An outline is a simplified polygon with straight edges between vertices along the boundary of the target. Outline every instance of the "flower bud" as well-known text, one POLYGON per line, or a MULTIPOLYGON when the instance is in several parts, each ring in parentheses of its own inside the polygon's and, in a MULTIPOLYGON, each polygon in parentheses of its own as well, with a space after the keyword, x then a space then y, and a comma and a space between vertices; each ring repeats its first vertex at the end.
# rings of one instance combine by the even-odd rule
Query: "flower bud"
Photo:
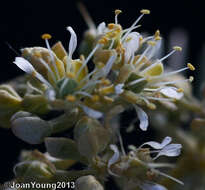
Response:
POLYGON ((53 58, 60 76, 60 78, 64 77, 65 75, 65 71, 63 62, 59 59, 58 58, 54 52, 49 52, 49 50, 45 48, 39 47, 34 47, 32 48, 26 48, 22 49, 22 56, 30 62, 36 70, 52 83, 54 82, 47 69, 43 63, 42 65, 42 61, 45 63, 50 67, 53 72, 55 72, 55 69, 52 62, 53 62, 53 58), (52 53, 52 58, 51 56, 52 53))
POLYGON ((102 126, 98 120, 91 118, 87 117, 83 117, 76 125, 74 131, 74 137, 77 142, 78 146, 78 149, 81 154, 88 158, 92 158, 92 157, 97 155, 99 152, 103 151, 105 147, 106 147, 110 139, 110 135, 109 131, 102 126))
POLYGON ((10 119, 13 114, 17 111, 21 109, 22 100, 20 96, 17 93, 11 86, 7 85, 0 85, 0 126, 2 127, 9 128, 10 126, 10 119))
POLYGON ((53 176, 54 171, 52 171, 52 170, 46 163, 38 161, 23 161, 25 162, 18 163, 14 168, 14 172, 16 177, 22 179, 24 183, 25 182, 29 182, 33 180, 38 181, 40 180, 42 183, 43 181, 48 182, 53 176))
POLYGON ((15 135, 22 140, 28 143, 33 144, 38 144, 42 142, 43 142, 44 138, 50 135, 52 129, 48 122, 47 122, 36 116, 32 116, 28 114, 24 113, 19 113, 17 112, 12 118, 11 120, 12 130, 15 135))
POLYGON ((47 113, 49 109, 48 107, 48 103, 45 97, 41 95, 33 95, 29 94, 31 95, 25 95, 23 101, 22 100, 22 105, 23 109, 29 112, 37 114, 43 114, 47 113))
POLYGON ((104 190, 103 186, 96 180, 94 176, 90 175, 86 176, 84 176, 77 179, 75 184, 76 186, 76 188, 74 189, 79 190, 104 190))

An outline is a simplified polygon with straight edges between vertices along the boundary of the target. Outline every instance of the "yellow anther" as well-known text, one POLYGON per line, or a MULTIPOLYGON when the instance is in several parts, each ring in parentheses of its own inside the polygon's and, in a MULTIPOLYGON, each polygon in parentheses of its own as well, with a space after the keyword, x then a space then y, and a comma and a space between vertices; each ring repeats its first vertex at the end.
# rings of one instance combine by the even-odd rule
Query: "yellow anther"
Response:
POLYGON ((195 69, 195 67, 190 63, 188 63, 187 66, 191 71, 194 71, 195 69))
POLYGON ((175 46, 172 48, 176 51, 182 51, 182 48, 179 46, 175 46))
POLYGON ((139 38, 139 42, 141 45, 143 41, 143 37, 141 35, 139 38))
POLYGON ((132 38, 133 37, 128 37, 126 40, 126 42, 129 42, 132 38))
POLYGON ((113 32, 109 32, 105 35, 109 38, 113 38, 117 36, 118 34, 118 32, 116 31, 111 31, 113 32))
POLYGON ((150 10, 146 9, 142 9, 140 12, 143 14, 150 14, 150 10))
POLYGON ((91 99, 93 102, 98 102, 100 98, 98 95, 93 95, 91 99))
POLYGON ((84 54, 83 56, 82 53, 80 56, 80 60, 83 61, 85 60, 84 54))
POLYGON ((108 25, 108 29, 113 29, 116 25, 113 23, 109 23, 108 25))
POLYGON ((147 43, 152 46, 155 46, 156 44, 156 42, 154 41, 148 41, 147 43))
POLYGON ((118 9, 115 10, 115 15, 120 15, 118 14, 122 13, 122 11, 118 9))
POLYGON ((42 35, 41 38, 45 40, 47 39, 51 39, 52 37, 50 34, 46 33, 42 35))
POLYGON ((184 92, 185 91, 181 88, 179 88, 178 87, 177 92, 182 93, 180 92, 184 92))
POLYGON ((156 30, 155 35, 155 37, 160 36, 160 31, 158 30, 156 30))
POLYGON ((189 79, 190 82, 193 82, 194 78, 193 76, 190 76, 189 79))
POLYGON ((104 85, 110 85, 111 81, 110 83, 110 80, 104 78, 102 79, 101 80, 101 84, 104 85))
POLYGON ((159 36, 155 37, 156 42, 157 41, 162 39, 160 38, 162 37, 159 36))
POLYGON ((104 45, 107 43, 108 43, 108 39, 105 37, 103 37, 97 42, 104 45))
POLYGON ((147 107, 152 110, 156 109, 156 105, 152 103, 149 103, 148 105, 147 103, 147 107))
POLYGON ((67 71, 66 76, 69 78, 75 78, 75 77, 74 73, 68 72, 67 71))
POLYGON ((105 95, 109 94, 114 93, 115 89, 114 90, 114 85, 109 85, 111 86, 101 88, 99 89, 99 93, 103 95, 105 95))
POLYGON ((68 95, 66 98, 67 101, 74 102, 76 101, 76 97, 72 95, 68 95))
POLYGON ((41 58, 42 57, 40 52, 34 52, 33 56, 34 55, 36 57, 41 58))
POLYGON ((114 99, 110 97, 106 96, 102 97, 104 98, 104 102, 105 101, 108 103, 113 103, 114 101, 114 99))

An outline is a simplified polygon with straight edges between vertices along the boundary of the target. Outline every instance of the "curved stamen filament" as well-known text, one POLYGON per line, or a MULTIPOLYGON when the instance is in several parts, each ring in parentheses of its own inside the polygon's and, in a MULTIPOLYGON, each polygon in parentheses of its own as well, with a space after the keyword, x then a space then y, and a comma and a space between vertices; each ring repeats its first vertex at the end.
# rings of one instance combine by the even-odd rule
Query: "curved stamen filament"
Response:
POLYGON ((186 81, 192 82, 193 81, 193 77, 192 76, 190 77, 188 78, 190 79, 178 80, 173 81, 163 82, 156 83, 154 84, 158 86, 159 84, 159 86, 164 85, 168 85, 175 84, 183 82, 188 82, 186 81))
POLYGON ((56 83, 56 78, 53 72, 46 62, 41 58, 39 58, 40 61, 48 71, 51 75, 51 76, 55 83, 56 83))
POLYGON ((51 49, 49 44, 48 39, 45 39, 45 42, 48 50, 51 58, 51 62, 54 68, 57 78, 58 81, 60 79, 59 72, 56 65, 54 56, 51 49))

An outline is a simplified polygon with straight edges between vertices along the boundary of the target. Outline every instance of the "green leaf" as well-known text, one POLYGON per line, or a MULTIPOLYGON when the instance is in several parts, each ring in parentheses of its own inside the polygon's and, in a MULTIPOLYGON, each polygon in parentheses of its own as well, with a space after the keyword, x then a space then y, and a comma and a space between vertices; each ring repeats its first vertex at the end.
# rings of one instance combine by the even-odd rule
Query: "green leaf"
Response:
POLYGON ((50 125, 45 121, 36 116, 22 117, 17 116, 15 120, 15 116, 14 114, 12 121, 12 130, 15 135, 22 140, 28 143, 33 144, 39 144, 43 142, 44 138, 50 135, 52 131, 50 130, 52 129, 50 125))
POLYGON ((46 148, 49 154, 54 157, 62 159, 68 159, 80 161, 85 161, 85 159, 81 156, 79 152, 76 144, 75 141, 72 140, 68 138, 58 138, 48 137, 50 138, 46 138, 45 141, 46 148))
POLYGON ((101 152, 103 151, 109 142, 110 138, 110 134, 108 130, 103 127, 98 120, 92 118, 86 117, 85 117, 79 121, 75 127, 74 132, 74 137, 77 142, 78 146, 78 149, 81 154, 89 159, 101 152))

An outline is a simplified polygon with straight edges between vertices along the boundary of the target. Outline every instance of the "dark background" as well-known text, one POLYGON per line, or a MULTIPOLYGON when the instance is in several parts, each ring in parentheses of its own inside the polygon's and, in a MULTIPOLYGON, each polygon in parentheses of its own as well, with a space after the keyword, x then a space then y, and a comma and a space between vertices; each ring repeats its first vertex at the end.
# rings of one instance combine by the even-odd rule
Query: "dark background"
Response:
MULTIPOLYGON (((64 27, 68 26, 72 26, 77 33, 79 42, 82 38, 83 34, 87 27, 76 6, 76 0, 70 0, 64 1, 60 0, 46 1, 20 0, 22 1, 6 1, 1 4, 0 19, 0 35, 1 39, 0 44, 0 81, 1 83, 23 73, 12 63, 16 55, 7 47, 6 42, 8 42, 12 47, 18 51, 20 48, 32 46, 44 46, 44 41, 41 40, 40 36, 44 33, 49 33, 53 36, 51 43, 59 40, 63 41, 66 48, 68 46, 69 38, 69 34, 64 27)), ((120 15, 119 20, 124 27, 129 27, 139 15, 139 12, 142 8, 151 9, 151 15, 145 16, 141 22, 142 26, 138 31, 147 31, 152 33, 157 29, 159 29, 166 40, 171 31, 175 28, 179 27, 187 31, 189 38, 189 61, 196 65, 197 65, 202 48, 205 41, 205 17, 203 1, 174 1, 122 0, 115 1, 113 0, 98 0, 94 1, 88 0, 82 0, 96 24, 100 24, 103 20, 107 23, 114 21, 114 15, 113 11, 117 8, 123 10, 123 14, 120 15)), ((21 148, 30 149, 36 148, 40 146, 30 146, 18 139, 8 130, 0 129, 0 183, 1 183, 12 178, 13 174, 12 169, 17 160, 21 148)), ((43 151, 43 145, 39 148, 43 151)), ((200 70, 200 65, 197 66, 200 70)))

